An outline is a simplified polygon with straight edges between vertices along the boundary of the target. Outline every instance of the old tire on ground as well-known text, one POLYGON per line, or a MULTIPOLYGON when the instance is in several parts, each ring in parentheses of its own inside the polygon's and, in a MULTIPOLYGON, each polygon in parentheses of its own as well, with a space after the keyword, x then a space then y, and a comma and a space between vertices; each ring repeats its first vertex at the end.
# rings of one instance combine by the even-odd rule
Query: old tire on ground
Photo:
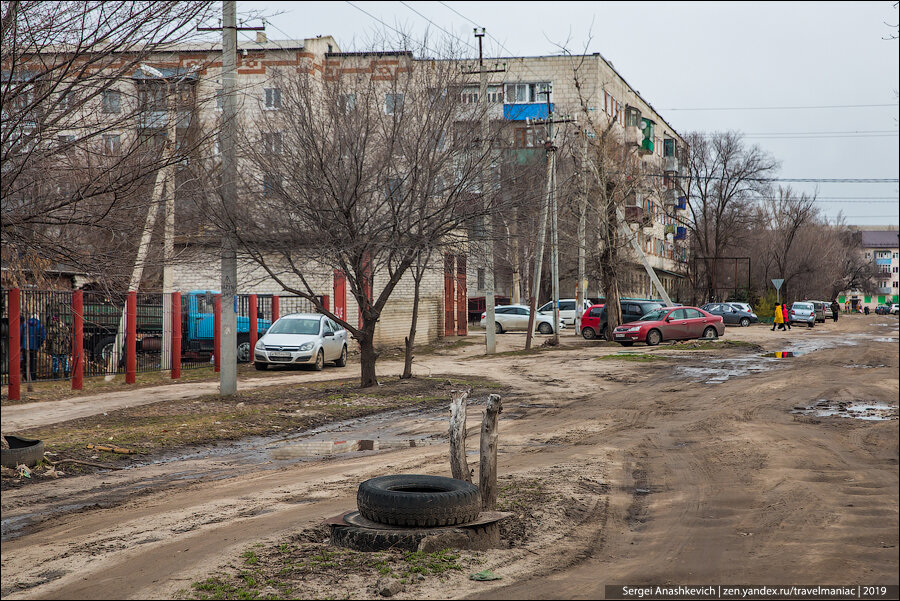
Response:
POLYGON ((25 439, 14 436, 8 435, 4 437, 8 443, 10 448, 0 450, 0 463, 4 467, 15 469, 17 465, 23 464, 29 467, 33 467, 43 458, 44 448, 44 442, 41 440, 25 439))
POLYGON ((339 358, 334 362, 335 366, 340 367, 345 367, 347 363, 347 347, 343 345, 341 354, 339 358))
POLYGON ((584 339, 589 340, 594 340, 597 336, 593 329, 590 327, 584 327, 581 332, 584 339))
POLYGON ((660 331, 656 329, 651 329, 648 333, 646 337, 646 342, 648 346, 655 346, 659 344, 662 340, 662 335, 660 331))
POLYGON ((478 517, 481 507, 480 495, 477 486, 465 481, 440 476, 422 475, 389 475, 369 479, 359 485, 357 497, 358 508, 361 515, 367 519, 380 523, 399 526, 426 527, 458 525, 473 521, 478 517))
POLYGON ((740 326, 743 327, 749 327, 750 323, 750 319, 746 317, 745 317, 740 320, 740 326))
POLYGON ((710 326, 705 329, 703 333, 703 338, 710 339, 717 339, 718 337, 717 331, 714 327, 710 326))
POLYGON ((551 325, 550 324, 546 322, 542 322, 538 327, 538 331, 542 334, 551 334, 553 333, 553 329, 551 325))

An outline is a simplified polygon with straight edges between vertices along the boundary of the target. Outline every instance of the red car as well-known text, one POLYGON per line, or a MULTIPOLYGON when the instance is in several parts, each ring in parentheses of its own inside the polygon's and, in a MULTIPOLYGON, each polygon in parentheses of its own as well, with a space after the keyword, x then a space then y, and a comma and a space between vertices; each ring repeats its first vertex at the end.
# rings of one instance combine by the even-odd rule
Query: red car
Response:
POLYGON ((701 338, 716 338, 724 334, 725 328, 722 317, 714 315, 695 307, 662 307, 644 315, 640 320, 630 322, 617 327, 614 331, 614 340, 625 346, 630 346, 637 342, 646 342, 648 346, 654 346, 665 340, 681 340, 701 338))

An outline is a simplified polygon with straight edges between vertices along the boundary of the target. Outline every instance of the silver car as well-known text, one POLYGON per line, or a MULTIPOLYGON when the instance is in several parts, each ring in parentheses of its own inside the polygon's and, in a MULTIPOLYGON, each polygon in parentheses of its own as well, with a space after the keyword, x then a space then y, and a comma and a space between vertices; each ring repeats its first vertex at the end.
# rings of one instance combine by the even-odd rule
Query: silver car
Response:
MULTIPOLYGON (((526 305, 504 305, 495 307, 495 333, 500 334, 507 331, 519 330, 527 332, 530 312, 530 307, 526 305)), ((536 312, 534 322, 534 329, 543 334, 550 334, 554 332, 552 315, 542 315, 536 312)), ((480 325, 486 328, 486 313, 482 313, 480 325)), ((565 329, 565 322, 560 318, 559 329, 565 329)))
POLYGON ((311 365, 318 371, 322 370, 326 361, 333 361, 337 367, 345 367, 347 360, 347 331, 327 317, 317 314, 298 313, 286 315, 277 320, 258 341, 254 349, 254 363, 257 370, 265 370, 270 365, 302 364, 311 365))
POLYGON ((789 324, 800 323, 805 323, 810 328, 814 327, 817 319, 816 311, 813 303, 809 301, 803 302, 794 302, 789 311, 789 324))

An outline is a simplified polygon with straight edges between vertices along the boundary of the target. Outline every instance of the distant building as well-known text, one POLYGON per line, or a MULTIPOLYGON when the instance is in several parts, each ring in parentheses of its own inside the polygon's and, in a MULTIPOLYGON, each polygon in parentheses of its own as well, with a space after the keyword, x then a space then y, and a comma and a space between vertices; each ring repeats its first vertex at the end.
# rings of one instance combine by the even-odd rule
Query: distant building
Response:
POLYGON ((896 229, 865 230, 861 228, 861 239, 862 251, 865 258, 872 261, 876 264, 879 274, 874 295, 860 290, 849 290, 841 293, 838 297, 838 301, 843 306, 848 302, 851 309, 869 307, 872 311, 878 304, 888 304, 900 302, 900 232, 896 229))

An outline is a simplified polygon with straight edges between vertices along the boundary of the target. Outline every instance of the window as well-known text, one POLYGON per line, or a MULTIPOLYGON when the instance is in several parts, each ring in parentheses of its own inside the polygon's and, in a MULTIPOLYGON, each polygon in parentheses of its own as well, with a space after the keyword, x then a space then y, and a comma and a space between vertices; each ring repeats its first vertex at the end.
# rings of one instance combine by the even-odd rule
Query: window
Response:
POLYGON ((323 323, 323 334, 334 334, 334 330, 330 320, 324 318, 323 323))
POLYGON ((101 112, 108 114, 117 114, 121 112, 121 93, 117 90, 104 90, 101 95, 101 112))
POLYGON ((282 183, 281 176, 277 174, 265 174, 263 180, 263 197, 270 198, 277 196, 281 189, 282 183))
POLYGON ((460 102, 464 104, 474 104, 478 102, 479 90, 479 86, 467 86, 463 87, 460 93, 460 102))
POLYGON ((282 154, 282 132, 269 132, 262 134, 263 147, 265 154, 278 155, 282 154))
POLYGON ((265 88, 264 93, 265 109, 270 110, 276 110, 282 108, 281 95, 281 90, 278 88, 265 88))
POLYGON ((389 93, 385 95, 385 113, 389 115, 393 115, 403 109, 404 95, 402 94, 397 94, 389 93))
POLYGON ((65 91, 60 94, 58 106, 60 110, 65 111, 69 111, 73 109, 76 101, 76 96, 75 92, 68 90, 70 91, 65 91))
POLYGON ((340 110, 346 114, 353 111, 356 107, 356 95, 352 93, 347 94, 340 94, 338 101, 340 110))
POLYGON ((503 86, 497 85, 487 86, 487 101, 490 103, 502 103, 504 99, 503 86))
POLYGON ((891 273, 891 266, 887 265, 881 265, 880 268, 881 273, 891 273))
POLYGON ((539 83, 521 83, 505 84, 505 92, 504 94, 505 102, 513 104, 520 103, 530 103, 545 102, 549 99, 547 93, 552 91, 550 82, 541 82, 539 83))
POLYGON ((671 138, 666 138, 663 142, 663 155, 666 157, 675 157, 675 140, 671 138))
POLYGON ((688 309, 684 309, 686 316, 686 318, 691 319, 701 318, 705 316, 696 309, 690 308, 686 308, 688 309))
POLYGON ((119 134, 103 134, 103 146, 105 154, 118 154, 121 149, 121 139, 119 134))

